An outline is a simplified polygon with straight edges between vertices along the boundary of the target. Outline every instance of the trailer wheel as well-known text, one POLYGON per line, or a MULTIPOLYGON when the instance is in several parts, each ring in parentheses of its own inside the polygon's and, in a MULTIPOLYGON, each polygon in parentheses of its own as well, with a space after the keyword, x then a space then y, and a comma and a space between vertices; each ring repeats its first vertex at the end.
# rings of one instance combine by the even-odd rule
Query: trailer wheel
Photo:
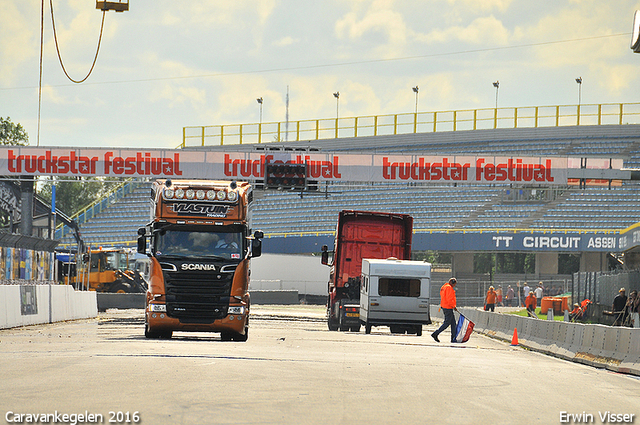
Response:
POLYGON ((416 329, 416 336, 422 336, 422 325, 418 325, 416 329))

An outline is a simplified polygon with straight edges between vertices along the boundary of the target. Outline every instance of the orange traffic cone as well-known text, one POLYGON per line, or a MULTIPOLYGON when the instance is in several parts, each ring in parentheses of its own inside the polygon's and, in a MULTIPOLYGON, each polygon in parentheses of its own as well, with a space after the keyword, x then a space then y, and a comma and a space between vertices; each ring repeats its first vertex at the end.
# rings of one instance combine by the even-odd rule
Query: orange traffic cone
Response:
POLYGON ((517 332, 517 328, 514 328, 513 336, 512 337, 511 346, 517 346, 519 345, 518 340, 517 332))

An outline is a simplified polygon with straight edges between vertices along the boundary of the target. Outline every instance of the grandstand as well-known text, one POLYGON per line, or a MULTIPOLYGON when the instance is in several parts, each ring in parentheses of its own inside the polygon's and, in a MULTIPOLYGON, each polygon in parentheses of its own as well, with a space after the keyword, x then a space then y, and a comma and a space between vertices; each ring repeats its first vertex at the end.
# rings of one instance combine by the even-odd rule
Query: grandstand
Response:
MULTIPOLYGON (((257 193, 253 209, 253 227, 262 229, 269 238, 300 235, 331 235, 335 228, 337 213, 343 209, 390 211, 413 215, 415 232, 433 232, 454 231, 477 232, 493 229, 531 231, 553 230, 562 231, 620 231, 640 221, 640 181, 624 181, 601 185, 550 187, 503 185, 437 185, 409 183, 373 183, 369 182, 321 183, 317 192, 301 194, 297 192, 267 191, 257 193)), ((289 142, 198 147, 189 149, 227 151, 271 151, 280 150, 431 155, 551 156, 583 158, 598 157, 623 159, 625 168, 640 169, 640 125, 603 125, 593 126, 500 129, 361 137, 289 142)), ((82 236, 89 245, 135 246, 136 231, 148 221, 148 184, 138 183, 139 187, 81 225, 82 236)), ((61 243, 72 244, 71 238, 65 237, 61 243)))

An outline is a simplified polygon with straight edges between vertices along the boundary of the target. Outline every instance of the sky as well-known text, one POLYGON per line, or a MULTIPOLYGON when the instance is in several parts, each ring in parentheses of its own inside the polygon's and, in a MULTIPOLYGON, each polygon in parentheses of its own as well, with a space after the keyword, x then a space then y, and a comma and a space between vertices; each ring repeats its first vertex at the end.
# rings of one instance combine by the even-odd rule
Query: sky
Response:
POLYGON ((36 0, 0 0, 0 115, 26 128, 32 146, 120 147, 172 149, 180 145, 184 126, 224 125, 259 122, 258 98, 263 97, 262 122, 285 121, 287 86, 289 90, 289 121, 335 118, 337 105, 340 117, 412 113, 416 107, 416 96, 411 87, 419 86, 418 111, 423 112, 493 108, 496 102, 495 81, 499 81, 498 107, 569 105, 584 104, 640 102, 640 55, 629 50, 634 12, 640 8, 640 0, 534 0, 129 0, 129 12, 106 12, 99 53, 93 70, 85 82, 76 85, 65 77, 56 52, 50 5, 52 1, 59 49, 66 71, 77 81, 87 76, 95 56, 103 14, 91 0, 45 0, 40 123, 38 132, 41 2, 36 0), (581 91, 575 80, 582 76, 581 91), (338 106, 333 92, 340 92, 338 106))

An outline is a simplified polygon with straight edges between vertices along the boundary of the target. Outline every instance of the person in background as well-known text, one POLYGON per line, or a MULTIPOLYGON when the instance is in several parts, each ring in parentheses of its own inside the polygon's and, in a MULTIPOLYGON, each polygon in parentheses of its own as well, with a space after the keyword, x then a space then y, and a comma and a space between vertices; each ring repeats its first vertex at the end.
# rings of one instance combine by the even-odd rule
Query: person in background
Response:
POLYGON ((526 281, 524 284, 522 296, 524 297, 522 298, 526 298, 531 290, 531 289, 526 281))
POLYGON ((502 286, 499 285, 497 289, 496 288, 497 298, 497 304, 500 306, 504 306, 503 299, 503 291, 502 286))
POLYGON ((527 309, 528 313, 529 312, 535 313, 535 311, 537 304, 537 300, 535 296, 533 291, 529 291, 529 293, 525 300, 525 305, 527 309))
POLYGON ((633 289, 630 293, 625 307, 627 320, 625 323, 626 324, 634 328, 634 313, 638 313, 638 308, 640 305, 637 291, 633 289))
POLYGON ((451 327, 451 342, 454 342, 456 325, 455 317, 453 311, 458 311, 456 307, 456 302, 455 287, 457 283, 456 279, 452 277, 441 287, 440 292, 441 303, 440 304, 444 314, 444 321, 440 328, 431 334, 432 338, 437 342, 440 342, 437 336, 449 326, 451 327))
POLYGON ((621 326, 624 322, 626 314, 625 307, 627 303, 627 299, 626 292, 625 288, 620 288, 618 295, 614 299, 612 305, 612 311, 615 317, 613 326, 621 326))
POLYGON ((506 306, 511 307, 512 307, 512 303, 515 296, 515 293, 511 285, 508 285, 508 286, 505 298, 506 302, 506 306))
POLYGON ((485 311, 489 311, 494 312, 495 310, 495 306, 497 298, 497 294, 493 286, 490 286, 485 299, 485 311))
POLYGON ((543 283, 541 282, 539 282, 538 286, 535 290, 534 293, 536 297, 537 301, 537 305, 540 306, 543 295, 544 290, 543 283))

